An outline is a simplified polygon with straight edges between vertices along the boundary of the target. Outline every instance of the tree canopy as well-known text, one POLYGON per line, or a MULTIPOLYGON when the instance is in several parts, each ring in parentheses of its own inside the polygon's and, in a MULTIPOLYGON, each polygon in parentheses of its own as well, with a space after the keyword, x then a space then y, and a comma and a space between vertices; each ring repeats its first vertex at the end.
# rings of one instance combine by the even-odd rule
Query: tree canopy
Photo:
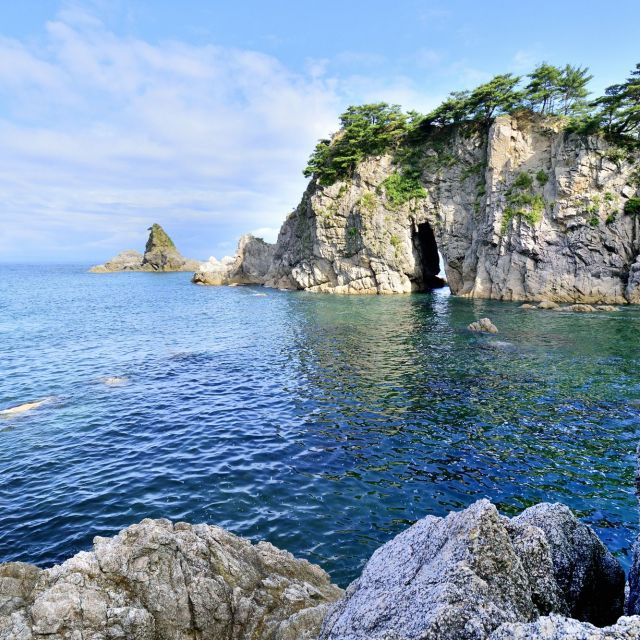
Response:
POLYGON ((543 62, 524 78, 509 73, 498 75, 472 90, 454 91, 435 109, 423 116, 415 112, 404 113, 399 106, 380 103, 349 107, 340 117, 341 128, 332 138, 319 141, 304 171, 305 177, 315 176, 320 184, 327 185, 350 175, 358 163, 367 157, 413 145, 424 139, 425 133, 434 129, 445 130, 449 127, 466 123, 474 124, 486 130, 497 116, 524 109, 545 115, 563 117, 573 130, 591 133, 600 132, 617 142, 640 146, 640 62, 625 82, 608 87, 603 96, 589 102, 588 84, 592 78, 587 67, 568 65, 559 67, 543 62))

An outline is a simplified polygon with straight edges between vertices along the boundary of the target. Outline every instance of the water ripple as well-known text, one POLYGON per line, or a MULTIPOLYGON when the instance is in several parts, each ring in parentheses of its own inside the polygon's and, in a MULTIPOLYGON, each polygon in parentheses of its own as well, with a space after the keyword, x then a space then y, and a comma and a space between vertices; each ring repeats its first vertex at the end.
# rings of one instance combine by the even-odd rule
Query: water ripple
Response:
POLYGON ((627 563, 637 519, 633 491, 633 460, 640 410, 639 347, 640 311, 627 308, 616 314, 524 313, 516 304, 461 300, 440 293, 397 297, 337 297, 269 291, 265 298, 254 288, 207 288, 190 286, 188 274, 86 274, 83 267, 2 267, 0 282, 0 411, 36 398, 55 398, 38 408, 0 421, 0 560, 25 560, 48 566, 90 546, 93 535, 108 535, 146 516, 215 523, 254 539, 265 539, 324 566, 343 586, 354 577, 375 547, 426 514, 442 515, 486 495, 510 515, 539 500, 559 500, 572 506, 627 563), (468 322, 488 314, 502 331, 498 336, 476 336, 464 330, 468 322))

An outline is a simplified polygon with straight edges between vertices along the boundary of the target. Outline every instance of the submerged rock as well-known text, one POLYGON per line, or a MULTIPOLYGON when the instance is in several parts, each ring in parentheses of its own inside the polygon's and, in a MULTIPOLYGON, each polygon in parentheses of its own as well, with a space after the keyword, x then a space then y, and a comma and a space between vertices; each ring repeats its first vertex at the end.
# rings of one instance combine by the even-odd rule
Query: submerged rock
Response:
POLYGON ((0 639, 5 640, 24 640, 45 636, 50 639, 121 638, 176 640, 196 637, 205 640, 310 640, 316 636, 327 604, 339 598, 342 591, 332 584, 322 569, 264 542, 254 545, 215 526, 172 523, 166 520, 144 520, 111 538, 95 538, 93 551, 80 553, 60 565, 44 570, 21 563, 0 564, 0 639))
POLYGON ((212 285, 264 284, 275 250, 275 245, 267 243, 262 239, 248 234, 242 236, 239 241, 235 257, 226 257, 219 261, 212 256, 207 263, 200 264, 191 281, 197 284, 212 285))
POLYGON ((624 574, 616 560, 596 544, 597 536, 560 505, 539 505, 514 519, 502 518, 490 502, 482 499, 463 511, 449 514, 446 518, 426 517, 376 551, 365 567, 360 578, 350 585, 344 598, 333 606, 323 625, 319 640, 424 640, 483 640, 504 623, 528 623, 545 614, 574 612, 603 621, 617 618, 624 593, 624 574), (595 602, 597 591, 591 577, 599 581, 601 603, 595 602))
POLYGON ((39 400, 20 404, 0 411, 0 418, 8 418, 22 414, 36 409, 45 404, 50 402, 54 398, 49 397, 39 400))
POLYGON ((199 262, 184 258, 179 252, 171 239, 159 224, 155 223, 149 229, 150 233, 146 245, 144 254, 131 250, 124 251, 102 265, 97 265, 89 270, 94 273, 101 273, 123 271, 155 271, 159 272, 180 271, 193 271, 197 269, 199 262))
POLYGON ((574 312, 583 313, 591 313, 596 311, 595 307, 589 304, 574 304, 566 307, 566 309, 574 312))
POLYGON ((483 318, 468 325, 468 330, 475 332, 479 332, 490 333, 494 334, 498 333, 498 329, 492 322, 489 318, 483 318))

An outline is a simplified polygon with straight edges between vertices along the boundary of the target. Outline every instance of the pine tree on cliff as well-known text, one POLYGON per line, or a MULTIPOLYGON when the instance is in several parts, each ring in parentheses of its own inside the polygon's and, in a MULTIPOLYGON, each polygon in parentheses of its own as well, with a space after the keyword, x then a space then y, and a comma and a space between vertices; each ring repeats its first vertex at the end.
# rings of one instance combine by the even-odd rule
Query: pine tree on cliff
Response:
POLYGON ((594 106, 599 107, 599 117, 601 125, 611 135, 615 136, 640 137, 640 63, 638 63, 625 83, 609 86, 605 91, 605 95, 594 102, 594 106))

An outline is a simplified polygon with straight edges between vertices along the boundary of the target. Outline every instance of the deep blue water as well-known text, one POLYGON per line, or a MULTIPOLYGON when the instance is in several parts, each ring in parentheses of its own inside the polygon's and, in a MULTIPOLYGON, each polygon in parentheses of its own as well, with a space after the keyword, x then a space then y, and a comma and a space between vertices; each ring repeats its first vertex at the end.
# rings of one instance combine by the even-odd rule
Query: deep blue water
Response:
POLYGON ((323 566, 343 586, 352 579, 375 548, 412 522, 428 514, 442 515, 488 496, 508 515, 540 500, 563 501, 576 510, 626 563, 638 520, 633 486, 634 450, 640 434, 640 308, 594 315, 520 310, 518 304, 456 299, 443 290, 432 294, 374 297, 343 297, 248 288, 208 288, 191 285, 188 274, 87 274, 84 267, 0 266, 0 408, 49 397, 48 403, 19 417, 0 419, 0 561, 25 560, 48 566, 90 546, 93 535, 108 535, 147 516, 218 524, 251 539, 264 539, 323 566), (464 330, 469 321, 489 315, 502 331, 496 336, 476 336, 464 330), (106 385, 105 377, 126 377, 124 384, 106 385))

